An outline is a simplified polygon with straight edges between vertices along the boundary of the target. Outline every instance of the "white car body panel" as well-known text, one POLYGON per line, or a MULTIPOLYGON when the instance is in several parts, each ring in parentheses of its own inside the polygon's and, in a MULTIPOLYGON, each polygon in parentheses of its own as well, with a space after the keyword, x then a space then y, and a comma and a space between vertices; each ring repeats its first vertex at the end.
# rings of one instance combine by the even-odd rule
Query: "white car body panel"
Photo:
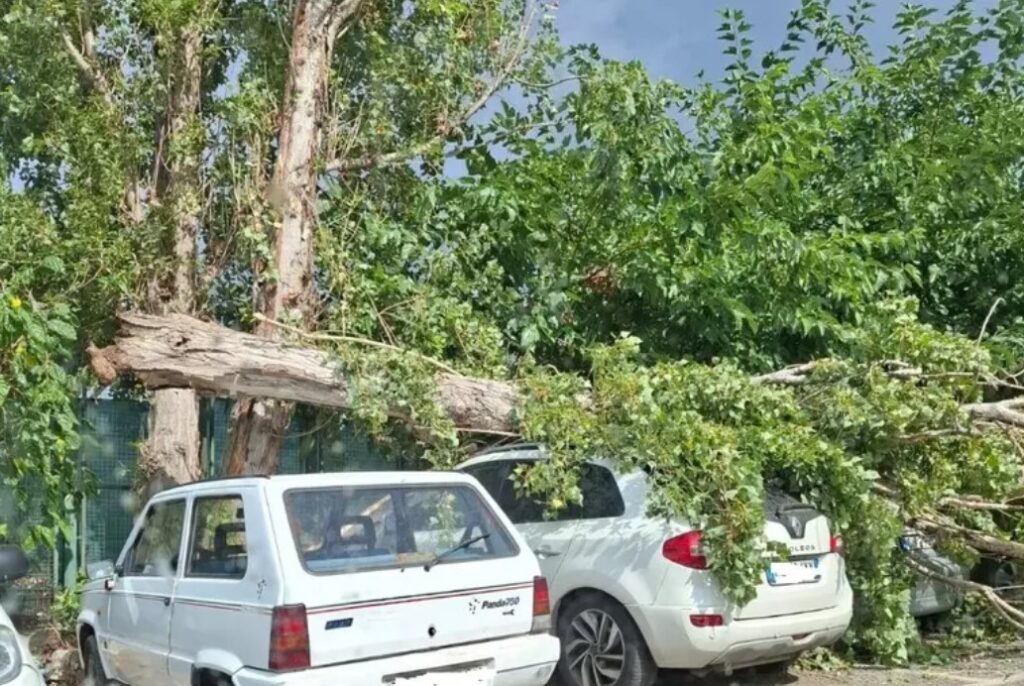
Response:
POLYGON ((0 625, 14 631, 18 638, 21 653, 22 665, 20 674, 4 686, 44 686, 45 680, 29 649, 27 640, 17 632, 9 616, 4 609, 0 606, 0 625))
MULTIPOLYGON (((534 581, 541 571, 531 550, 497 506, 473 479, 458 474, 404 472, 400 473, 349 473, 215 480, 172 489, 153 498, 150 507, 184 498, 188 512, 177 559, 184 561, 169 577, 139 577, 125 574, 89 582, 83 594, 80 628, 95 632, 106 675, 131 686, 186 686, 197 668, 231 676, 235 685, 372 683, 366 680, 474 662, 495 686, 541 685, 547 682, 558 656, 558 639, 536 630, 533 617, 534 581), (425 571, 423 562, 404 564, 402 556, 380 551, 381 566, 326 571, 298 549, 285 497, 307 504, 319 494, 331 499, 339 488, 349 494, 409 493, 400 497, 414 502, 418 493, 447 488, 465 498, 475 494, 497 530, 491 534, 511 543, 507 554, 451 557, 425 571), (198 503, 226 498, 244 510, 244 572, 236 579, 193 572, 198 546, 191 549, 198 503), (301 605, 305 607, 310 667, 294 671, 269 670, 271 629, 274 607, 301 605)), ((337 517, 332 509, 325 533, 352 526, 368 540, 359 556, 340 554, 328 563, 346 565, 348 559, 377 560, 376 544, 389 534, 386 515, 379 531, 364 512, 355 517, 337 517)), ((141 516, 117 563, 122 570, 146 519, 141 516)), ((434 534, 415 532, 412 545, 417 546, 434 534)))
MULTIPOLYGON (((780 522, 767 521, 766 538, 789 546, 793 560, 817 560, 813 582, 776 586, 763 582, 755 600, 743 607, 733 607, 720 592, 709 571, 691 569, 667 560, 661 551, 664 541, 693 529, 685 522, 649 518, 646 514, 648 490, 647 477, 641 472, 615 475, 611 463, 595 460, 592 464, 611 470, 623 502, 621 516, 516 523, 534 550, 549 581, 557 614, 563 600, 575 591, 593 588, 623 605, 637 625, 657 666, 666 669, 731 669, 787 660, 810 648, 831 644, 841 637, 851 620, 853 597, 841 555, 831 551, 831 536, 826 518, 816 514, 805 523, 803 536, 794 539, 780 522), (689 619, 690 614, 723 614, 725 626, 696 628, 689 619)), ((536 447, 523 446, 486 452, 460 465, 458 470, 480 474, 489 465, 544 459, 544 452, 536 447)), ((506 505, 507 490, 498 501, 506 505)), ((494 494, 494 483, 483 483, 494 494)))

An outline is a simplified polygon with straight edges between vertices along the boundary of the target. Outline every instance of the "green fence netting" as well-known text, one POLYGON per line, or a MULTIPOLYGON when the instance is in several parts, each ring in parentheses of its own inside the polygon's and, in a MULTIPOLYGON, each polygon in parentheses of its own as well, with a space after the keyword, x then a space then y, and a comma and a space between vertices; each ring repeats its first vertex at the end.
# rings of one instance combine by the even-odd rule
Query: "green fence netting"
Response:
MULTIPOLYGON (((82 401, 80 408, 82 444, 79 454, 80 466, 94 475, 96 491, 83 502, 72 527, 76 541, 66 541, 59 553, 41 551, 33 557, 33 574, 23 583, 21 614, 33 614, 42 610, 58 586, 72 583, 79 570, 89 563, 116 559, 129 534, 139 505, 133 495, 135 461, 139 446, 146 436, 146 403, 131 400, 102 399, 82 401)), ((314 412, 301 409, 295 413, 282 447, 279 471, 283 473, 303 473, 403 468, 401 464, 386 461, 368 438, 359 435, 335 419, 324 419, 314 412)), ((221 475, 230 417, 230 402, 219 400, 204 402, 202 410, 202 442, 204 477, 221 475)), ((3 508, 4 494, 0 493, 0 512, 3 508)))

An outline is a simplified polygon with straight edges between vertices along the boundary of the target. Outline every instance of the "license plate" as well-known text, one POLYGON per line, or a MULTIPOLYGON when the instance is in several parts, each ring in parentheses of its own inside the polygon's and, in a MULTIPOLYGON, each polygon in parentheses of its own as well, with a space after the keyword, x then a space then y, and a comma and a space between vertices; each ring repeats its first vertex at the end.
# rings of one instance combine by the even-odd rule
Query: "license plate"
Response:
POLYGON ((395 686, 492 686, 495 678, 495 673, 493 669, 471 669, 473 670, 432 672, 406 677, 398 677, 385 683, 395 686))
POLYGON ((815 558, 811 560, 807 560, 771 563, 766 573, 768 584, 774 586, 782 586, 818 582, 822 577, 819 558, 815 558))

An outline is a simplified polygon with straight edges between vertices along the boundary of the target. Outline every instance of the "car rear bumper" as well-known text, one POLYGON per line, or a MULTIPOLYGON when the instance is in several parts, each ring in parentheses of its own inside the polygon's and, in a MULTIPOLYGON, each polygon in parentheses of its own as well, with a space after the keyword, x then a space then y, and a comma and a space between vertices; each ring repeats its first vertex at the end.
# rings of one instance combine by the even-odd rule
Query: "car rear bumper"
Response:
POLYGON ((497 674, 493 686, 542 686, 548 682, 559 657, 559 643, 557 638, 546 634, 537 634, 436 650, 282 674, 244 668, 234 675, 235 686, 338 686, 344 684, 374 685, 381 684, 386 676, 443 668, 452 665, 491 661, 497 674))
POLYGON ((646 639, 653 659, 660 668, 698 670, 729 670, 789 660, 808 650, 834 643, 845 633, 852 616, 852 594, 848 592, 841 595, 839 604, 831 609, 761 619, 731 620, 721 627, 695 628, 689 620, 690 608, 655 606, 636 606, 628 608, 646 639))

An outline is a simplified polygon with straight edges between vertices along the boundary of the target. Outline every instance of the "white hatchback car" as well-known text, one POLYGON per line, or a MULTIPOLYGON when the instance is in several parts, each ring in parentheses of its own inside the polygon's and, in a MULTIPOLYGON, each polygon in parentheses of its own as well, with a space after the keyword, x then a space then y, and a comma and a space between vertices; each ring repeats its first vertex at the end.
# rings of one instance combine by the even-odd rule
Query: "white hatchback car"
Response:
POLYGON ((545 521, 543 504, 518 494, 509 476, 516 467, 545 458, 543 450, 530 444, 488 451, 464 463, 459 469, 476 477, 505 510, 538 555, 543 573, 550 581, 556 626, 563 652, 558 671, 563 681, 574 686, 640 686, 652 683, 659 669, 680 669, 704 672, 789 662, 805 650, 834 643, 846 631, 852 615, 852 591, 847 579, 839 540, 830 534, 828 520, 814 509, 787 497, 773 496, 766 505, 766 538, 789 547, 789 560, 768 563, 756 599, 742 607, 732 607, 715 584, 700 548, 701 533, 684 522, 648 518, 646 510, 649 483, 642 471, 618 476, 601 461, 585 465, 579 477, 584 502, 563 511, 556 521, 545 521))
POLYGON ((214 480, 176 488, 156 495, 138 521, 112 573, 86 585, 78 629, 86 674, 98 685, 112 680, 133 686, 333 686, 347 684, 540 686, 550 678, 559 655, 558 640, 551 634, 547 588, 533 553, 494 503, 472 478, 460 474, 403 472, 330 474, 214 480))

